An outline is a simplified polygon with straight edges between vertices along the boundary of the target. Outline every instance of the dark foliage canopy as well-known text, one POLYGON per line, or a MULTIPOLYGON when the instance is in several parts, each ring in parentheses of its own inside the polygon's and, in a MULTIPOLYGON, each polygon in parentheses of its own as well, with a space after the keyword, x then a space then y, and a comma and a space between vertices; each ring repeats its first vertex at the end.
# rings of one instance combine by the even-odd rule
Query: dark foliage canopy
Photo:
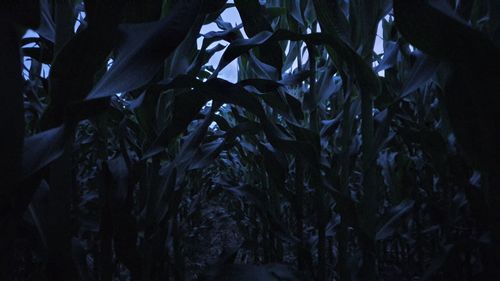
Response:
POLYGON ((9 0, 0 2, 0 130, 2 134, 0 168, 0 280, 61 280, 204 281, 387 280, 498 280, 500 255, 500 116, 500 3, 493 0, 126 0, 9 0), (241 25, 223 20, 228 12, 239 13, 241 25), (236 64, 235 81, 223 78, 226 70, 236 64))

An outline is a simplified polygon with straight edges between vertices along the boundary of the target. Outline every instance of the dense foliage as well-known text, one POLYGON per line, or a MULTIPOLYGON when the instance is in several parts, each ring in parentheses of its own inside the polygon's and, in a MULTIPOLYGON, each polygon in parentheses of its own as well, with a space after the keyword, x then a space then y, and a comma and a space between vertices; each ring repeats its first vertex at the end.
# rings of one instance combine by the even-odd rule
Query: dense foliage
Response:
POLYGON ((0 3, 0 86, 2 147, 0 163, 0 280, 176 280, 272 280, 497 280, 500 255, 500 156, 497 109, 500 97, 500 2, 493 0, 194 0, 20 0, 0 3), (221 71, 236 59, 238 66, 236 83, 221 78, 221 71), (227 9, 237 9, 243 25, 228 23, 220 15, 227 9), (217 27, 213 32, 199 34, 206 23, 217 27), (373 51, 377 40, 383 43, 383 52, 373 51), (211 58, 222 53, 220 62, 213 66, 211 58), (35 30, 36 35, 24 35, 27 29, 35 30))

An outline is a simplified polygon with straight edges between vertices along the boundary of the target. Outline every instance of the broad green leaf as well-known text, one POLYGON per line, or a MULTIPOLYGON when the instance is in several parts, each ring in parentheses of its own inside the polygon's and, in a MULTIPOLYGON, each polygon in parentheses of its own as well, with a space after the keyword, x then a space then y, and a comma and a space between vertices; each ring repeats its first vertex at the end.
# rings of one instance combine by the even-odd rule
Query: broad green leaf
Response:
POLYGON ((89 13, 89 22, 88 27, 76 35, 67 43, 62 48, 56 55, 52 64, 49 78, 50 102, 40 122, 40 128, 45 129, 52 128, 61 125, 64 121, 67 110, 67 106, 72 103, 81 101, 85 98, 93 86, 96 73, 105 66, 105 61, 118 41, 117 26, 121 10, 112 11, 116 14, 109 18, 106 14, 113 10, 113 5, 109 6, 102 3, 93 6, 89 3, 87 8, 92 9, 89 13))
MULTIPOLYGON (((242 20, 246 34, 250 37, 252 37, 263 31, 272 31, 272 27, 265 17, 264 14, 266 10, 263 6, 261 6, 258 0, 236 0, 235 3, 242 20)), ((256 52, 259 59, 266 64, 270 65, 280 72, 283 64, 282 57, 282 51, 280 45, 276 42, 270 42, 260 47, 256 52)))
POLYGON ((174 103, 173 120, 177 121, 172 123, 162 131, 154 141, 150 148, 144 153, 143 158, 148 158, 162 151, 164 146, 168 144, 172 139, 182 133, 196 116, 203 106, 208 100, 197 90, 191 90, 177 95, 175 96, 174 103))
POLYGON ((40 36, 52 42, 53 44, 55 41, 55 24, 52 13, 53 9, 53 6, 50 0, 40 0, 41 15, 41 19, 40 24, 36 31, 40 36))
POLYGON ((339 60, 343 62, 347 67, 355 73, 358 78, 359 87, 365 92, 370 92, 377 93, 380 87, 378 78, 373 71, 371 66, 367 64, 364 60, 341 39, 337 36, 325 33, 313 33, 304 35, 285 30, 278 30, 273 33, 265 31, 261 32, 249 39, 239 39, 230 44, 224 53, 215 73, 219 72, 233 60, 257 46, 261 46, 270 42, 287 40, 294 41, 303 41, 309 44, 317 45, 321 44, 325 44, 331 47, 338 55, 339 60))
MULTIPOLYGON (((392 7, 392 0, 375 0, 371 1, 357 0, 351 0, 349 3, 349 18, 352 34, 351 39, 353 48, 357 50, 361 49, 360 53, 365 57, 372 56, 378 24, 383 17, 388 14, 392 7)), ((320 6, 324 7, 328 1, 322 0, 315 0, 318 2, 325 2, 320 6)), ((320 21, 323 20, 319 16, 320 21)), ((324 26, 327 23, 323 23, 324 26)))
POLYGON ((415 46, 432 56, 445 62, 442 72, 445 81, 442 86, 444 94, 443 96, 450 122, 457 136, 458 141, 473 164, 482 169, 490 169, 490 167, 498 165, 498 157, 500 151, 495 143, 499 135, 496 123, 496 105, 499 99, 497 94, 500 90, 500 84, 496 78, 499 74, 497 63, 500 59, 500 51, 485 34, 469 26, 466 22, 459 18, 449 6, 438 2, 426 3, 422 1, 394 1, 395 18, 397 27, 406 39, 415 46), (424 17, 426 21, 419 21, 424 17), (479 98, 476 93, 481 93, 479 98))
POLYGON ((304 98, 304 108, 310 111, 316 110, 318 107, 322 107, 326 101, 330 99, 332 95, 338 93, 342 86, 342 81, 338 77, 334 77, 334 71, 336 70, 331 67, 321 73, 318 79, 316 86, 313 91, 307 94, 304 98))
POLYGON ((252 122, 246 123, 241 123, 231 128, 223 135, 223 139, 214 141, 200 146, 195 156, 191 159, 191 163, 189 167, 190 170, 195 169, 201 169, 207 167, 224 149, 227 150, 232 147, 235 143, 235 139, 240 136, 244 134, 255 134, 260 130, 260 126, 256 123, 252 122))
POLYGON ((493 57, 498 59, 499 55, 498 50, 484 34, 470 27, 462 20, 455 16, 448 6, 442 5, 437 7, 422 0, 414 1, 394 0, 394 9, 396 25, 405 38, 412 44, 426 53, 432 56, 458 62, 478 64, 476 60, 480 59, 485 62, 493 57))
MULTIPOLYGON (((361 95, 376 94, 380 91, 380 85, 377 77, 373 71, 371 66, 359 55, 352 48, 341 36, 333 25, 334 21, 330 20, 331 14, 333 8, 329 2, 325 0, 314 0, 314 5, 322 31, 327 35, 327 43, 331 49, 328 53, 334 58, 334 62, 338 61, 343 65, 337 65, 341 70, 344 66, 355 74, 358 86, 360 87, 361 95)), ((365 48, 365 52, 371 52, 373 48, 367 50, 365 48)), ((370 32, 365 38, 369 37, 370 32)), ((373 26, 372 28, 376 30, 373 26)))
POLYGON ((421 87, 424 87, 431 78, 433 78, 436 72, 439 65, 438 61, 417 51, 416 54, 416 60, 411 70, 409 70, 409 76, 403 84, 400 95, 402 97, 404 97, 421 87))
POLYGON ((386 220, 377 232, 375 238, 377 240, 383 240, 388 238, 394 235, 401 220, 405 216, 412 210, 415 204, 414 200, 406 200, 395 206, 390 210, 386 220))
POLYGON ((26 138, 24 142, 23 157, 23 178, 27 178, 56 159, 62 154, 65 135, 64 134, 64 128, 63 126, 51 129, 26 138))
POLYGON ((187 1, 182 1, 176 4, 166 17, 157 22, 133 25, 124 25, 120 27, 123 38, 121 43, 116 50, 117 54, 115 58, 112 66, 99 81, 87 97, 87 99, 101 98, 115 94, 136 89, 149 82, 160 69, 164 61, 179 45, 187 35, 197 16, 201 0, 189 0, 187 1))
MULTIPOLYGON (((204 14, 199 14, 193 23, 190 30, 184 39, 172 54, 165 62, 165 76, 174 77, 180 74, 184 74, 188 72, 189 68, 198 52, 197 47, 197 40, 199 36, 200 30, 203 24, 205 16, 204 14)), ((195 75, 198 73, 196 71, 195 75)))

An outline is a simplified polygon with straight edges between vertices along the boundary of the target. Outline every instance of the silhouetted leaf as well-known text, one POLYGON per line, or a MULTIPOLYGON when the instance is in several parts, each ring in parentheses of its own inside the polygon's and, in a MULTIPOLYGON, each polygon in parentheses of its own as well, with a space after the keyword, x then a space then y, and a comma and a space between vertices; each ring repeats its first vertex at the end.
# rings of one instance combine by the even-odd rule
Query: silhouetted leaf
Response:
POLYGON ((432 78, 437 70, 439 64, 436 60, 425 55, 417 51, 416 57, 416 61, 413 67, 410 71, 409 77, 407 79, 404 83, 400 95, 403 97, 413 92, 422 86, 426 85, 427 81, 432 78))
POLYGON ((57 127, 32 136, 25 139, 23 153, 23 179, 31 175, 47 165, 59 157, 63 153, 64 137, 64 127, 57 127))
MULTIPOLYGON (((263 13, 266 10, 260 5, 258 0, 236 0, 235 4, 242 19, 246 34, 250 37, 252 37, 263 31, 272 31, 271 25, 266 19, 263 13)), ((283 64, 282 59, 282 52, 281 48, 277 42, 270 42, 260 47, 257 56, 263 62, 273 67, 280 72, 283 64)))
POLYGON ((497 49, 485 35, 469 26, 457 17, 454 14, 450 7, 445 5, 440 5, 439 8, 422 0, 414 1, 394 0, 394 8, 396 25, 405 38, 415 46, 430 55, 439 58, 443 58, 457 62, 468 62, 474 64, 478 58, 484 59, 494 57, 499 57, 497 49), (426 21, 421 21, 424 17, 426 21))
POLYGON ((120 28, 123 35, 123 40, 119 47, 111 69, 104 75, 87 97, 87 99, 91 99, 109 96, 118 93, 133 90, 140 87, 149 82, 160 69, 163 61, 172 53, 185 38, 196 18, 201 0, 191 0, 179 2, 170 12, 168 16, 158 22, 132 25, 124 25, 120 28))
POLYGON ((40 122, 40 128, 45 129, 52 128, 61 125, 64 121, 67 110, 67 106, 72 103, 81 101, 86 97, 93 86, 96 73, 103 66, 108 56, 118 41, 117 27, 119 22, 120 10, 114 11, 113 17, 108 17, 107 13, 116 5, 119 7, 119 1, 110 6, 109 3, 102 2, 94 7, 92 19, 87 28, 80 32, 69 40, 57 54, 52 65, 49 78, 50 102, 40 122), (97 42, 101 44, 94 44, 97 42))
POLYGON ((397 42, 387 41, 385 42, 384 43, 384 54, 383 59, 375 69, 376 72, 379 72, 395 66, 397 59, 397 55, 399 50, 399 46, 397 42))

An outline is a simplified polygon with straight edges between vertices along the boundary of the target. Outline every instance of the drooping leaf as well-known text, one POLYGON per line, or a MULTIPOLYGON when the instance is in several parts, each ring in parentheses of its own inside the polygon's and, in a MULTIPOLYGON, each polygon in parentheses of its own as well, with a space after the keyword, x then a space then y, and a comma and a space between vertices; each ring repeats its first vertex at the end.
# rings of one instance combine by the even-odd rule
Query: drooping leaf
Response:
POLYGON ((396 231, 401 219, 411 211, 415 204, 414 200, 406 200, 393 207, 389 212, 388 220, 384 222, 384 223, 377 232, 375 238, 377 240, 383 240, 388 238, 392 236, 396 231))
POLYGON ((413 92, 419 88, 425 86, 428 81, 433 77, 436 72, 439 65, 439 62, 434 59, 419 52, 416 52, 416 60, 414 65, 410 72, 409 76, 403 85, 400 96, 403 97, 413 92))
POLYGON ((376 72, 379 72, 395 66, 396 63, 399 46, 397 42, 387 41, 385 42, 384 43, 384 54, 383 59, 375 69, 376 72))
MULTIPOLYGON (((385 16, 387 15, 392 8, 392 0, 383 0, 365 1, 351 0, 349 4, 349 17, 352 34, 351 40, 353 44, 353 48, 357 50, 361 49, 360 53, 364 57, 371 55, 372 54, 379 21, 385 16)), ((322 6, 330 1, 320 0, 315 0, 318 2, 326 2, 322 6)))
POLYGON ((473 164, 482 169, 487 169, 498 166, 498 156, 500 152, 495 142, 500 134, 496 125, 498 121, 496 110, 499 98, 500 84, 496 78, 500 73, 496 64, 500 59, 500 51, 486 34, 472 28, 465 21, 458 17, 448 5, 438 2, 425 3, 425 1, 399 1, 394 1, 395 20, 397 27, 406 40, 433 57, 439 59, 445 63, 442 70, 445 82, 441 85, 444 91, 443 96, 450 122, 457 136, 458 141, 473 164), (421 18, 427 19, 422 23, 421 18), (476 93, 481 93, 479 98, 476 93))
POLYGON ((64 137, 64 128, 63 126, 51 129, 32 136, 25 139, 23 153, 23 179, 31 175, 47 165, 59 157, 63 153, 64 137))
POLYGON ((203 24, 205 16, 204 14, 199 14, 192 24, 191 28, 184 39, 172 54, 167 60, 165 64, 165 76, 174 77, 178 75, 187 73, 190 66, 198 53, 197 46, 197 40, 199 36, 200 30, 203 24))
POLYGON ((207 101, 205 97, 197 90, 192 90, 186 92, 180 93, 174 97, 174 107, 173 118, 176 122, 171 123, 168 127, 161 131, 157 138, 153 142, 150 148, 145 153, 142 157, 146 158, 150 157, 162 151, 164 145, 168 144, 172 139, 184 131, 191 122, 196 116, 202 107, 207 101))
POLYGON ((103 76, 87 97, 87 99, 94 99, 109 96, 117 93, 124 92, 136 89, 149 82, 160 69, 164 60, 173 52, 184 39, 188 33, 197 16, 201 0, 180 1, 169 13, 169 15, 157 22, 134 25, 124 25, 120 28, 122 33, 123 39, 117 50, 117 55, 110 70, 103 76))
POLYGON ((76 35, 72 37, 56 55, 52 64, 49 78, 50 102, 40 122, 40 128, 45 129, 52 128, 61 125, 65 120, 69 111, 67 107, 72 103, 81 101, 86 97, 93 86, 94 82, 94 77, 99 69, 105 66, 105 61, 118 41, 119 37, 117 30, 120 18, 119 17, 121 11, 112 8, 119 7, 121 0, 112 4, 108 3, 100 2, 94 6, 89 3, 88 9, 93 8, 89 13, 89 22, 88 27, 76 35), (113 16, 107 15, 113 11, 113 16))
MULTIPOLYGON (((242 19, 246 34, 250 37, 252 37, 263 31, 272 31, 272 27, 263 14, 266 10, 260 4, 258 0, 236 0, 235 4, 242 19)), ((272 66, 280 72, 283 64, 282 57, 282 52, 281 48, 277 42, 271 42, 259 47, 257 57, 265 63, 272 66)))
POLYGON ((253 48, 270 42, 287 40, 294 41, 303 41, 309 44, 317 45, 322 44, 326 44, 332 48, 338 55, 338 59, 354 72, 358 78, 358 83, 361 89, 365 92, 378 92, 380 87, 379 81, 371 66, 366 63, 351 47, 336 35, 325 33, 313 33, 304 35, 285 30, 278 30, 273 33, 265 31, 259 33, 253 37, 248 39, 238 39, 232 42, 225 51, 215 72, 218 73, 232 61, 253 48))
POLYGON ((37 33, 42 37, 48 40, 53 43, 55 42, 55 23, 52 15, 52 11, 53 9, 51 1, 47 0, 40 0, 41 16, 41 20, 40 25, 36 30, 37 33))
POLYGON ((456 16, 449 6, 435 6, 422 0, 414 1, 394 0, 394 6, 395 20, 397 28, 409 42, 426 53, 437 58, 441 58, 457 62, 464 62, 477 64, 478 57, 487 62, 487 58, 499 57, 497 48, 492 43, 484 34, 472 28, 456 16))
POLYGON ((260 130, 260 126, 256 123, 253 122, 241 123, 236 126, 229 129, 224 135, 223 140, 218 140, 204 145, 200 147, 195 156, 191 161, 192 162, 189 167, 189 169, 201 169, 209 165, 224 149, 228 149, 235 144, 234 142, 236 138, 244 134, 255 134, 260 130))

